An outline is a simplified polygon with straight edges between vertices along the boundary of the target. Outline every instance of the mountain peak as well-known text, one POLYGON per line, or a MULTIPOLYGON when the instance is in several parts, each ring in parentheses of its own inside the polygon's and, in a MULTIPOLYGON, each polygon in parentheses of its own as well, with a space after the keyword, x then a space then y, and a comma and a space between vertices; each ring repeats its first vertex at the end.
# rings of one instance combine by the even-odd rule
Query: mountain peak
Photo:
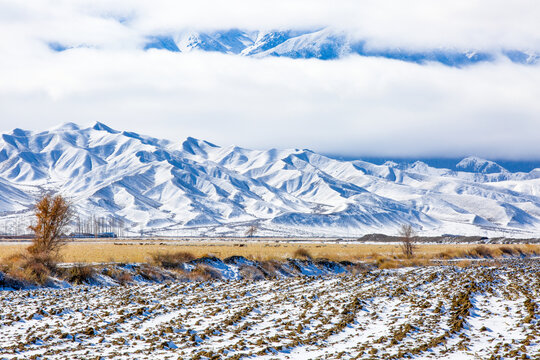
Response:
POLYGON ((463 171, 470 172, 476 172, 486 174, 498 173, 507 172, 507 170, 495 162, 474 156, 468 156, 460 161, 456 166, 456 169, 463 171))
POLYGON ((182 144, 182 149, 188 153, 194 155, 206 155, 207 153, 206 149, 209 147, 219 147, 215 145, 206 141, 201 140, 191 137, 187 137, 185 141, 182 144))
POLYGON ((117 131, 98 121, 96 121, 92 127, 92 129, 100 131, 105 131, 114 134, 119 133, 119 131, 117 131))
POLYGON ((82 129, 76 124, 72 122, 66 122, 62 124, 51 128, 50 127, 50 131, 74 131, 82 129))
POLYGON ((13 136, 24 137, 29 136, 32 132, 28 130, 26 130, 19 128, 14 128, 11 133, 13 136))

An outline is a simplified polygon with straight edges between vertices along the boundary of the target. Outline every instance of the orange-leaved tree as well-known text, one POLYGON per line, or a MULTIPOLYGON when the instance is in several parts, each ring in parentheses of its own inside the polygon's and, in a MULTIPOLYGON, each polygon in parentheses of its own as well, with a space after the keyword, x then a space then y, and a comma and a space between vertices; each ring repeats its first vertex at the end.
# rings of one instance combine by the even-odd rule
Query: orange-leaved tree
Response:
POLYGON ((29 228, 34 231, 34 238, 32 243, 25 252, 14 254, 5 259, 8 274, 13 278, 34 283, 44 284, 48 281, 50 273, 55 270, 56 261, 58 260, 60 250, 65 241, 63 234, 70 221, 72 214, 70 205, 62 196, 58 195, 54 196, 47 194, 38 199, 35 207, 37 222, 29 228))
POLYGON ((64 232, 72 219, 73 214, 71 205, 65 198, 60 195, 45 194, 38 201, 35 206, 36 224, 29 227, 34 233, 34 237, 32 245, 28 249, 29 253, 35 255, 45 255, 46 257, 57 258, 60 250, 66 240, 64 232))

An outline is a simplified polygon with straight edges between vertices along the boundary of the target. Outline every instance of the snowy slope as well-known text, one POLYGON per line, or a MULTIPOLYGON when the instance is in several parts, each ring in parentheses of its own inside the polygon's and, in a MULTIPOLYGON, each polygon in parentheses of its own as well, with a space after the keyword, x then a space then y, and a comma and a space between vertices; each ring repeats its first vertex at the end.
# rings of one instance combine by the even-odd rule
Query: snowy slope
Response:
POLYGON ((394 234, 402 223, 411 223, 421 234, 470 234, 500 236, 534 236, 540 233, 540 169, 526 173, 513 173, 490 161, 469 157, 458 163, 455 170, 435 168, 419 161, 409 164, 388 163, 377 165, 364 161, 340 161, 306 150, 250 150, 233 146, 223 147, 188 137, 183 143, 157 139, 130 132, 113 130, 100 122, 87 128, 66 124, 40 133, 17 129, 0 137, 0 230, 3 222, 31 218, 31 203, 45 189, 56 189, 71 199, 77 208, 80 218, 111 217, 123 220, 127 233, 180 234, 242 234, 249 225, 255 223, 260 227, 259 234, 353 236, 374 232, 394 234))

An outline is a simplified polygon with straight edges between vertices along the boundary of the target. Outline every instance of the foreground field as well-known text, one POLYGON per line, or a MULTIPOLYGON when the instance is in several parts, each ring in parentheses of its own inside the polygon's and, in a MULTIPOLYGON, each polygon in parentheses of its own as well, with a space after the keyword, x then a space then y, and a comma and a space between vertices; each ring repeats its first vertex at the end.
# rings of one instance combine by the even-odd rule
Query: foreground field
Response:
MULTIPOLYGON (((267 241, 253 242, 245 241, 241 242, 189 241, 109 241, 93 242, 78 241, 68 243, 61 251, 62 260, 69 263, 76 262, 88 263, 117 262, 136 263, 147 262, 156 254, 182 251, 190 253, 195 257, 209 256, 215 256, 223 259, 227 257, 236 255, 258 260, 283 259, 294 257, 296 251, 300 248, 304 249, 315 258, 323 258, 339 261, 376 260, 382 257, 389 258, 401 256, 401 249, 399 244, 370 244, 348 243, 302 242, 295 243, 267 241)), ((429 259, 441 257, 445 258, 464 257, 467 253, 479 246, 478 244, 419 244, 416 253, 418 258, 429 259)), ((482 246, 488 249, 491 257, 498 257, 505 254, 500 249, 518 249, 528 254, 540 254, 540 244, 518 244, 512 245, 486 244, 482 246)), ((11 255, 20 252, 28 246, 30 242, 22 243, 0 243, 0 262, 11 255)))
POLYGON ((0 299, 0 359, 26 359, 36 357, 56 359, 95 358, 136 359, 235 359, 246 357, 269 359, 388 359, 414 356, 421 359, 463 359, 540 358, 540 315, 537 300, 540 296, 540 263, 536 260, 509 260, 500 265, 460 267, 446 266, 367 271, 352 275, 324 277, 296 277, 258 281, 221 281, 180 283, 136 284, 122 287, 78 286, 65 289, 43 289, 27 291, 1 291, 0 299))

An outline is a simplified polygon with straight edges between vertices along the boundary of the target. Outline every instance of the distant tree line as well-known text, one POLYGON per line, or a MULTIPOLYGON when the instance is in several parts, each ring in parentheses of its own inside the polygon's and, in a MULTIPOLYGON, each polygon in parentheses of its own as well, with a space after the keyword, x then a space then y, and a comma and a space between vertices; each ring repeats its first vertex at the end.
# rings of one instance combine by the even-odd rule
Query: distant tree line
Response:
POLYGON ((124 236, 124 231, 125 223, 123 219, 112 216, 104 217, 97 217, 92 215, 91 217, 85 218, 77 216, 74 222, 74 229, 73 233, 76 235, 92 235, 97 237, 101 234, 114 234, 119 237, 124 236))
MULTIPOLYGON (((91 217, 74 216, 69 219, 69 224, 64 225, 67 231, 65 236, 77 236, 82 237, 89 236, 93 237, 105 234, 113 234, 119 237, 124 236, 125 221, 120 218, 112 216, 103 217, 89 216, 91 217)), ((31 228, 36 225, 35 220, 31 220, 23 216, 18 217, 14 217, 0 221, 0 236, 13 237, 24 237, 33 236, 34 231, 31 228)))

